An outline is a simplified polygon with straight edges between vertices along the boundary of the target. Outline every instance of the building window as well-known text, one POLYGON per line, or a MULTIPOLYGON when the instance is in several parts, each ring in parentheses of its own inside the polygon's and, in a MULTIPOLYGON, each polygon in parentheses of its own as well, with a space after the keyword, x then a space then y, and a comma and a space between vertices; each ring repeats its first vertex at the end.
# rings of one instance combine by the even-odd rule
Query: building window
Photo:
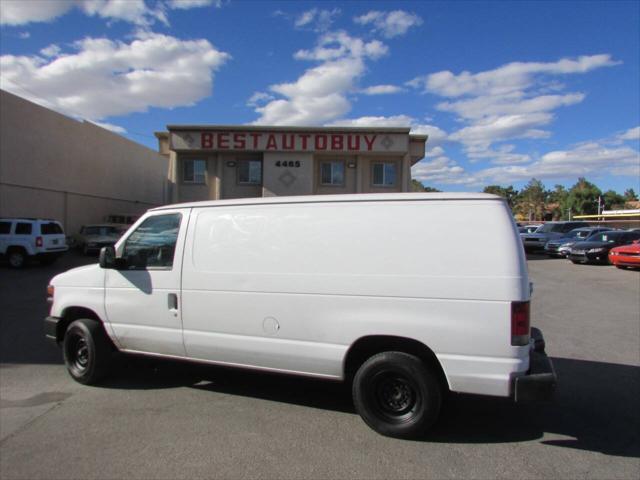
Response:
POLYGON ((396 167, 395 163, 373 163, 373 186, 383 186, 385 187, 394 186, 396 182, 396 167))
POLYGON ((183 183, 189 183, 204 184, 206 176, 206 161, 199 159, 184 159, 183 162, 183 183))
POLYGON ((258 160, 238 160, 238 184, 261 185, 262 181, 262 161, 258 160))
POLYGON ((343 161, 329 161, 321 163, 321 185, 343 186, 345 182, 344 181, 344 169, 345 169, 343 161))

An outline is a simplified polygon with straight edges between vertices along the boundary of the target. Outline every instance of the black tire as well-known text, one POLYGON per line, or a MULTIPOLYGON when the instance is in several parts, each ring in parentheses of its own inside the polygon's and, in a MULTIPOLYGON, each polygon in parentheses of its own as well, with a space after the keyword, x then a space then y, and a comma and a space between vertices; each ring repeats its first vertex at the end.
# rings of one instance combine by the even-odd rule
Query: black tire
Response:
POLYGON ((569 260, 574 264, 578 264, 581 262, 574 260, 569 260))
POLYGON ((15 269, 19 269, 24 268, 27 262, 27 256, 25 251, 21 248, 13 248, 8 250, 7 259, 10 267, 15 269))
POLYGON ((629 268, 626 266, 620 265, 616 265, 615 264, 616 268, 625 270, 629 268))
POLYGON ((374 430, 382 435, 399 438, 414 438, 422 436, 437 420, 442 402, 442 391, 437 376, 418 357, 401 352, 391 352, 376 354, 361 365, 354 378, 352 389, 354 403, 356 410, 365 422, 374 430))
POLYGON ((66 330, 63 341, 63 351, 65 363, 68 371, 72 378, 80 383, 88 385, 97 383, 107 374, 112 354, 112 348, 98 321, 89 319, 79 319, 72 322, 66 330))

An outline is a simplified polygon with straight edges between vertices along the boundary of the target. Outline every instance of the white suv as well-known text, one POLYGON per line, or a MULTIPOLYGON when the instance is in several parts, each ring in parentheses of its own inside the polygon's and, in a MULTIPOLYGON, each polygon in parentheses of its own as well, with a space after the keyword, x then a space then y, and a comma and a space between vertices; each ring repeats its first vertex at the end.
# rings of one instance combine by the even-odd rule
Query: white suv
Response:
POLYGON ((20 268, 24 267, 29 258, 35 258, 45 265, 53 262, 68 249, 64 232, 61 224, 55 220, 47 219, 21 218, 0 218, 0 257, 6 257, 11 268, 20 268))

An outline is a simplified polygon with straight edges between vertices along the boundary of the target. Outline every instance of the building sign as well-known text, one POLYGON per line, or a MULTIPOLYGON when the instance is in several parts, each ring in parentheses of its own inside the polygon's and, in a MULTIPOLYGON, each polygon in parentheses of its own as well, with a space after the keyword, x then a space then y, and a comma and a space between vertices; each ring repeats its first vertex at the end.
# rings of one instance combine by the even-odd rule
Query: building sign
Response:
POLYGON ((408 151, 408 134, 382 133, 339 132, 331 133, 307 132, 241 131, 224 131, 208 130, 206 131, 187 131, 171 132, 170 143, 172 149, 178 151, 191 150, 204 151, 278 151, 301 152, 340 152, 365 153, 369 152, 384 153, 403 153, 408 151))

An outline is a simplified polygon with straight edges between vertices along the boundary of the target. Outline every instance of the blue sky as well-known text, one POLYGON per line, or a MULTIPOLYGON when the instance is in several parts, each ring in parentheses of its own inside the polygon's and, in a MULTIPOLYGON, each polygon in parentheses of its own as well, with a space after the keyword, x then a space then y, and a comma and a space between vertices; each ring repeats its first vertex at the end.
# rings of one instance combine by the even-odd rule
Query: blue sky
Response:
POLYGON ((430 134, 426 158, 412 168, 413 177, 442 190, 476 191, 489 184, 513 185, 518 189, 534 176, 551 188, 556 184, 571 186, 583 175, 605 190, 640 189, 640 2, 291 2, 204 0, 0 0, 0 87, 70 116, 94 121, 152 148, 157 148, 153 134, 171 124, 222 124, 410 126, 414 132, 430 134))

